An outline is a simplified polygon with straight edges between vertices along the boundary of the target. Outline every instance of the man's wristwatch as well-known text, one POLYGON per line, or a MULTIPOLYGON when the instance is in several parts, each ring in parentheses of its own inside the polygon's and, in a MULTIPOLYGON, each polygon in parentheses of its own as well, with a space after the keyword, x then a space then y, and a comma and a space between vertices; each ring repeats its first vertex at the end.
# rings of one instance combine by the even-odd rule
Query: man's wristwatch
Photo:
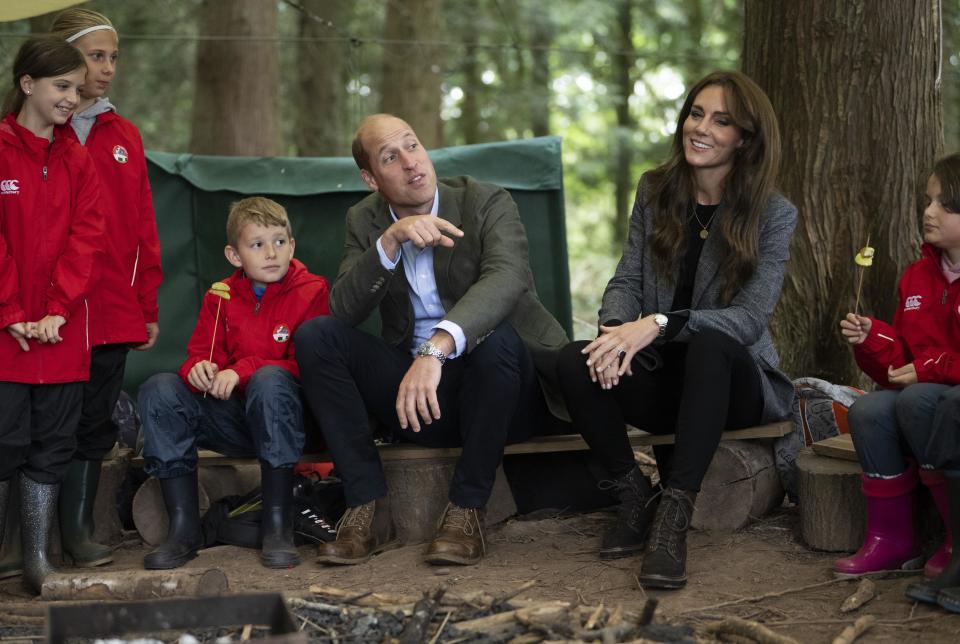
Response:
POLYGON ((658 333, 658 337, 664 337, 666 333, 669 320, 667 316, 661 313, 656 313, 658 314, 654 314, 653 318, 659 329, 658 333))
POLYGON ((437 359, 442 366, 446 362, 447 356, 441 349, 429 341, 423 341, 418 347, 416 351, 416 357, 427 356, 431 356, 437 359))

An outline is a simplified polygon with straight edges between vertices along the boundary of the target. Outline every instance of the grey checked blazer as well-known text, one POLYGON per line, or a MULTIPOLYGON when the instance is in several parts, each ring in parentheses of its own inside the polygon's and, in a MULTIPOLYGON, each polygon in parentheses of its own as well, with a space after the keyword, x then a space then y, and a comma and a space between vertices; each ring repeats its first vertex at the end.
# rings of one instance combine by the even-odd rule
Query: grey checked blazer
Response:
MULTIPOLYGON (((772 196, 762 216, 758 247, 758 263, 755 273, 727 306, 722 306, 720 296, 725 281, 718 271, 724 258, 721 235, 712 235, 705 241, 696 272, 688 321, 685 327, 673 340, 684 342, 700 330, 711 329, 724 333, 745 346, 755 361, 761 377, 763 398, 762 422, 772 422, 789 416, 793 397, 791 380, 779 368, 779 357, 769 332, 768 321, 779 299, 791 239, 797 220, 797 209, 784 197, 778 193, 772 196)), ((601 323, 612 320, 631 321, 652 313, 671 311, 675 282, 658 276, 654 270, 647 238, 653 227, 653 208, 649 201, 649 183, 644 175, 639 183, 630 223, 629 233, 620 262, 605 290, 599 316, 601 323)))

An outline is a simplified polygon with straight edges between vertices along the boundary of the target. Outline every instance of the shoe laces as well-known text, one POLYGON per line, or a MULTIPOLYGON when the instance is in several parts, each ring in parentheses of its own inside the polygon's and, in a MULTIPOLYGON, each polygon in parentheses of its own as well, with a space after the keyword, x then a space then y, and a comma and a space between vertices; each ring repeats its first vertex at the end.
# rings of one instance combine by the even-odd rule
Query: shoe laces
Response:
POLYGON ((480 522, 478 510, 473 508, 463 508, 452 503, 449 503, 441 519, 440 524, 441 529, 445 528, 461 532, 466 535, 472 537, 475 533, 479 535, 483 553, 486 554, 485 540, 480 522))
POLYGON ((686 533, 690 526, 692 515, 692 505, 683 491, 667 488, 659 491, 651 497, 662 496, 659 508, 654 521, 654 525, 651 531, 649 552, 663 548, 675 559, 679 557, 679 541, 686 533))
POLYGON ((338 537, 342 530, 351 527, 355 528, 366 529, 371 525, 374 511, 374 502, 370 502, 359 506, 347 508, 343 515, 338 522, 336 527, 338 537))

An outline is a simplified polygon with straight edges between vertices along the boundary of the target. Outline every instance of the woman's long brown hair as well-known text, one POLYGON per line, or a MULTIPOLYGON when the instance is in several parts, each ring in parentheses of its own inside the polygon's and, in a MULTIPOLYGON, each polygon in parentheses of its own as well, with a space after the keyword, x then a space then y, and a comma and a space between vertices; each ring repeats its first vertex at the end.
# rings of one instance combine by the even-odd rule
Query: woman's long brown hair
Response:
POLYGON ((683 126, 699 93, 707 86, 716 85, 723 88, 727 112, 743 137, 743 144, 736 150, 732 169, 725 180, 718 221, 720 232, 728 252, 720 270, 724 276, 723 300, 728 303, 745 282, 751 278, 757 266, 760 219, 774 188, 781 156, 781 141, 776 116, 768 97, 758 85, 744 74, 734 71, 715 71, 699 81, 688 94, 679 115, 670 158, 662 165, 648 173, 652 206, 654 210, 650 244, 654 266, 659 274, 670 279, 676 279, 676 270, 687 247, 688 222, 696 205, 696 191, 693 169, 687 164, 684 151, 683 126))

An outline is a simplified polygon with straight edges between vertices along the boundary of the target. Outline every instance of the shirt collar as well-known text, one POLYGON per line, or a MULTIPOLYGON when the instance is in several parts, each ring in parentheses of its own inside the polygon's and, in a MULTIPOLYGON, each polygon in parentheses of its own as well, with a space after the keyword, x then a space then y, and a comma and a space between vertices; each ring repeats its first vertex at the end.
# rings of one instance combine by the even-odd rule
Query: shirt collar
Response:
MULTIPOLYGON (((435 194, 430 214, 433 216, 438 216, 439 196, 439 191, 438 187, 435 191, 435 194)), ((390 215, 394 222, 398 221, 398 217, 396 216, 391 204, 388 204, 389 211, 390 215)))

